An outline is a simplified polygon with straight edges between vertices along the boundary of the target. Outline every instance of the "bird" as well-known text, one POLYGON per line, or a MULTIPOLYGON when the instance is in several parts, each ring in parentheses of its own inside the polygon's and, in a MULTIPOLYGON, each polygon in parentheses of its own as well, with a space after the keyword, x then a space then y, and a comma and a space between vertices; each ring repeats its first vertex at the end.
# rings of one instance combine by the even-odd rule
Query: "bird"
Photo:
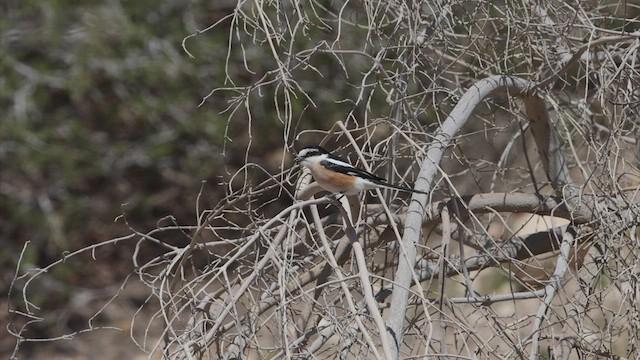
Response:
POLYGON ((408 192, 426 194, 426 192, 421 191, 402 186, 391 184, 384 179, 362 169, 356 167, 319 146, 306 146, 300 150, 294 160, 296 164, 298 164, 309 169, 315 181, 324 189, 330 192, 346 195, 354 195, 364 190, 380 188, 388 188, 408 192))

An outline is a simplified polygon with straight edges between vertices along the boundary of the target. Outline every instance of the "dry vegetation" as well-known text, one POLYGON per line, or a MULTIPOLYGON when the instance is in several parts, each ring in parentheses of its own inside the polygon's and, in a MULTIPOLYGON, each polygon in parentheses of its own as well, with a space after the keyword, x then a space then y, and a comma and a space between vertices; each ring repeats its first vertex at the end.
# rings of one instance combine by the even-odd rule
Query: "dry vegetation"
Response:
MULTIPOLYGON (((242 358, 426 358, 435 356, 469 358, 637 358, 640 354, 640 233, 640 149, 640 8, 624 1, 523 1, 515 2, 313 2, 241 1, 215 24, 184 39, 183 50, 194 56, 207 56, 190 50, 191 42, 223 30, 229 33, 225 74, 202 102, 224 104, 229 127, 247 126, 244 154, 223 152, 223 156, 243 157, 245 164, 223 181, 227 195, 210 208, 199 198, 194 219, 186 224, 164 217, 152 231, 138 231, 82 249, 45 268, 19 274, 14 292, 25 291, 19 314, 35 321, 42 316, 30 302, 31 282, 73 256, 127 240, 136 242, 133 277, 150 290, 139 312, 154 315, 143 323, 134 316, 132 328, 163 333, 149 338, 146 331, 133 331, 133 339, 151 355, 175 359, 242 358), (430 195, 377 191, 366 196, 334 198, 320 192, 305 172, 291 166, 290 152, 308 143, 320 143, 395 183, 410 184, 430 195), (276 159, 260 159, 281 165, 281 172, 272 172, 252 157, 252 143, 260 141, 264 107, 273 108, 281 126, 282 152, 276 159), (326 113, 321 126, 302 119, 309 113, 322 114, 325 102, 344 113, 326 113), (148 257, 147 248, 163 249, 159 256, 148 257)), ((30 341, 26 327, 15 331, 19 348, 30 341)))

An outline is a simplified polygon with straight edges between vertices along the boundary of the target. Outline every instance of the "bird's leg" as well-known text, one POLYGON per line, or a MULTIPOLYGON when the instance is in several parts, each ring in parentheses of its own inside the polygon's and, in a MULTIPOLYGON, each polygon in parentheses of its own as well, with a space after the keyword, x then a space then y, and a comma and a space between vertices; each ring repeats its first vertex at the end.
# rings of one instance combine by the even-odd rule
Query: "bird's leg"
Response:
POLYGON ((327 196, 331 204, 337 207, 342 207, 341 202, 340 200, 345 196, 347 196, 343 193, 341 192, 339 193, 333 193, 327 196))
POLYGON ((332 202, 338 202, 346 195, 342 192, 338 192, 340 193, 333 193, 327 196, 331 201, 332 202))

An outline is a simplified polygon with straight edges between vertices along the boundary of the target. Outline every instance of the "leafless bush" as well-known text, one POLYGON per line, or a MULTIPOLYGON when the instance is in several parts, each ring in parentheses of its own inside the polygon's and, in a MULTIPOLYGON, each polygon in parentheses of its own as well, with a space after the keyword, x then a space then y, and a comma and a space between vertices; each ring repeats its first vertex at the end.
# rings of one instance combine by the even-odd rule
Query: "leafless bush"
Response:
MULTIPOLYGON (((395 183, 409 182, 431 195, 414 194, 410 199, 394 191, 377 191, 374 197, 344 197, 338 200, 323 195, 306 174, 290 169, 288 154, 281 161, 284 170, 263 183, 253 184, 251 175, 264 169, 251 161, 230 178, 228 196, 212 209, 197 208, 197 224, 160 227, 148 233, 137 233, 140 248, 151 242, 167 250, 152 261, 133 256, 139 279, 153 291, 148 304, 160 304, 152 326, 163 326, 164 337, 143 347, 168 358, 424 358, 432 356, 506 358, 639 356, 640 319, 638 273, 640 268, 638 139, 640 94, 638 8, 625 2, 521 2, 502 4, 490 2, 314 2, 240 1, 230 14, 195 37, 229 26, 228 78, 203 101, 227 101, 231 119, 243 116, 250 127, 258 110, 253 103, 272 101, 282 124, 287 151, 301 143, 319 140, 395 183), (351 110, 327 129, 303 129, 299 105, 321 107, 328 100, 351 106, 351 110), (189 236, 189 246, 170 245, 160 239, 163 232, 189 236), (288 200, 291 206, 278 208, 273 196, 288 200), (260 74, 251 69, 260 63, 260 74)), ((247 154, 258 135, 248 132, 247 154)), ((188 52, 190 37, 182 44, 188 52)))

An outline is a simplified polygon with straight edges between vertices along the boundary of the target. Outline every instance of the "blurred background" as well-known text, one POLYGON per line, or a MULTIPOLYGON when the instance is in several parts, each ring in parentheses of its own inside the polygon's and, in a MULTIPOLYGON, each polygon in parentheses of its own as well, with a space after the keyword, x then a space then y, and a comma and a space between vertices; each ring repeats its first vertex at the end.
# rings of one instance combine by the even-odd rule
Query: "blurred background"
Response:
MULTIPOLYGON (((0 106, 0 277, 1 308, 15 310, 22 298, 20 285, 7 297, 19 261, 22 270, 46 267, 70 252, 137 231, 146 232, 160 224, 160 220, 195 223, 195 203, 202 187, 201 209, 216 203, 229 191, 221 184, 249 160, 258 162, 271 174, 281 171, 285 141, 273 96, 251 96, 251 108, 255 110, 250 119, 243 107, 228 110, 232 94, 210 93, 218 86, 253 83, 272 67, 273 59, 263 53, 268 47, 228 55, 230 19, 224 17, 234 11, 235 1, 68 1, 0 1, 0 106), (184 38, 219 21, 218 28, 184 42, 192 58, 181 48, 184 38)), ((28 295, 41 308, 39 313, 57 315, 29 325, 29 337, 53 337, 84 329, 96 308, 85 305, 105 303, 133 269, 134 241, 122 241, 55 266, 35 287, 46 292, 28 295)), ((290 103, 298 111, 297 128, 320 128, 342 118, 351 104, 338 104, 334 100, 358 92, 339 76, 327 78, 319 77, 301 80, 323 108, 309 107, 306 99, 291 99, 290 103)), ((35 358, 60 353, 62 358, 90 356, 95 349, 81 341, 30 344, 21 346, 20 355, 35 358)), ((132 314, 145 299, 145 289, 127 288, 131 308, 103 314, 105 324, 122 317, 120 327, 126 331, 132 314)), ((3 328, 17 333, 29 318, 2 310, 0 320, 3 328)), ((0 357, 11 355, 17 339, 0 335, 0 357)), ((130 347, 109 347, 114 358, 132 354, 130 347)), ((268 177, 259 171, 248 181, 258 183, 268 177)), ((121 343, 136 348, 123 333, 121 343)), ((87 342, 106 341, 103 334, 87 342)))
MULTIPOLYGON (((9 308, 6 296, 23 248, 22 268, 45 267, 67 252, 130 233, 130 227, 143 230, 155 227, 157 220, 169 214, 186 222, 194 219, 194 204, 202 184, 206 179, 204 203, 214 203, 226 192, 217 183, 244 163, 247 133, 245 124, 227 123, 225 99, 213 98, 198 107, 204 97, 225 78, 224 62, 227 55, 228 32, 212 32, 188 42, 192 59, 180 48, 184 37, 215 22, 234 9, 235 3, 210 1, 33 1, 1 1, 0 40, 0 97, 1 111, 0 152, 0 251, 2 309, 9 308), (223 164, 221 155, 224 150, 228 156, 223 164)), ((81 306, 72 302, 83 289, 96 290, 119 285, 132 270, 131 255, 134 243, 124 241, 96 253, 56 267, 44 285, 56 290, 35 298, 39 306, 66 314, 53 323, 45 321, 33 327, 29 335, 33 337, 55 336, 58 331, 85 328, 87 323, 81 306)), ((277 120, 266 105, 257 125, 262 135, 251 150, 264 155, 283 153, 283 145, 277 120)), ((1 357, 5 358, 13 349, 16 339, 5 334, 0 337, 1 357)), ((3 332, 9 321, 5 310, 0 313, 3 332)), ((63 342, 62 349, 72 346, 70 342, 63 342)), ((19 289, 12 294, 19 298, 19 289)))

